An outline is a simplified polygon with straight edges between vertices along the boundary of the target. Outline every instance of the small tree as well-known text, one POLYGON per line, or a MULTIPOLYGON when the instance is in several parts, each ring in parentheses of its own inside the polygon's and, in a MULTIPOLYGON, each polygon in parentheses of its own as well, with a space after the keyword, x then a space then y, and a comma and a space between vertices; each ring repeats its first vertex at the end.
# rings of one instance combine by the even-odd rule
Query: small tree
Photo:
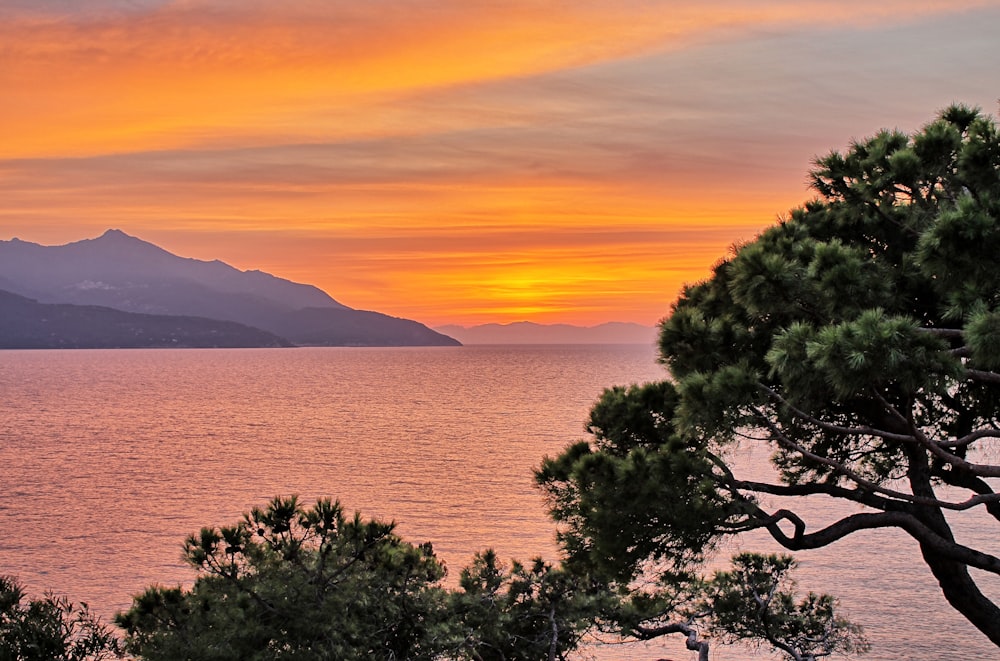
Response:
POLYGON ((797 564, 791 556, 742 553, 733 558, 731 571, 717 572, 709 585, 707 602, 712 616, 712 626, 724 642, 765 645, 795 661, 813 661, 837 653, 866 653, 870 648, 859 627, 836 614, 836 600, 829 595, 810 593, 799 599, 795 593, 795 583, 789 574, 797 564))
POLYGON ((454 658, 478 661, 562 661, 579 646, 584 633, 591 628, 607 597, 603 591, 592 589, 584 579, 537 559, 528 567, 516 561, 508 568, 498 560, 495 552, 489 550, 476 556, 472 565, 462 570, 459 590, 451 593, 451 609, 453 621, 460 627, 461 639, 454 658))
POLYGON ((911 536, 950 604, 994 643, 1000 646, 1000 607, 980 589, 969 568, 1000 575, 1000 558, 993 547, 973 547, 957 541, 951 526, 973 512, 1000 523, 999 465, 993 460, 1000 427, 1000 133, 994 121, 972 109, 955 105, 913 136, 889 130, 818 160, 810 179, 819 196, 717 265, 710 280, 686 288, 661 326, 660 353, 672 376, 669 382, 606 392, 591 414, 592 442, 576 444, 542 466, 537 476, 563 529, 562 542, 568 553, 620 582, 665 568, 682 573, 698 565, 722 538, 750 529, 763 529, 788 550, 814 549, 874 528, 897 528, 911 536), (851 514, 816 530, 795 509, 806 495, 847 503, 851 514), (759 447, 774 457, 772 479, 739 476, 729 458, 739 449, 759 447), (761 494, 779 505, 765 508, 761 494))
POLYGON ((24 590, 14 577, 0 576, 0 661, 98 661, 121 657, 120 642, 113 632, 90 613, 87 604, 73 605, 67 598, 48 594, 40 599, 27 599, 24 590))
POLYGON ((446 572, 428 544, 414 547, 393 534, 393 524, 345 518, 340 504, 322 499, 306 510, 293 498, 276 498, 265 508, 255 508, 236 526, 204 529, 185 542, 185 559, 200 572, 192 589, 153 587, 135 599, 132 609, 117 616, 117 623, 125 629, 128 650, 151 660, 197 659, 230 660, 277 659, 432 659, 451 639, 446 630, 446 595, 439 582, 446 572))

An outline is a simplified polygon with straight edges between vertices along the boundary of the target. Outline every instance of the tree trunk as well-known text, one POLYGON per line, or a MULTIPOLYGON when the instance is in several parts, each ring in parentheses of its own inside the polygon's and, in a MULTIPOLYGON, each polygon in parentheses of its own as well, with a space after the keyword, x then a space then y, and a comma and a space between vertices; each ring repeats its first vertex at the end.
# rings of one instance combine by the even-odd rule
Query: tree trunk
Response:
MULTIPOLYGON (((1000 608, 982 593, 970 574, 967 565, 945 555, 935 552, 917 536, 923 558, 937 580, 947 601, 954 608, 1000 648, 1000 608)), ((922 449, 907 446, 906 451, 909 458, 908 475, 913 493, 918 496, 935 497, 931 479, 932 471, 928 456, 922 449)), ((924 506, 915 506, 911 509, 917 517, 943 539, 954 542, 954 535, 940 507, 924 506)))
POLYGON ((1000 608, 982 593, 970 575, 967 566, 928 551, 921 544, 921 551, 925 561, 937 579, 947 602, 1000 648, 1000 608))

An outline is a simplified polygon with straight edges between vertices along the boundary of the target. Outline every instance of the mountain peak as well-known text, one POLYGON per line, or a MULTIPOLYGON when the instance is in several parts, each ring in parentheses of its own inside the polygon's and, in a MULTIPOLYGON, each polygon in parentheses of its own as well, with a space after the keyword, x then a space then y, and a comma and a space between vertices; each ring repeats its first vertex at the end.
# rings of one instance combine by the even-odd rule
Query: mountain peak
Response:
POLYGON ((93 241, 95 241, 120 243, 125 241, 145 243, 145 242, 118 229, 112 229, 107 230, 93 241))
POLYGON ((93 258, 108 264, 114 263, 120 265, 128 264, 141 270, 157 265, 161 267, 177 260, 182 259, 155 245, 117 229, 109 229, 97 237, 68 244, 62 248, 76 247, 91 253, 93 258))

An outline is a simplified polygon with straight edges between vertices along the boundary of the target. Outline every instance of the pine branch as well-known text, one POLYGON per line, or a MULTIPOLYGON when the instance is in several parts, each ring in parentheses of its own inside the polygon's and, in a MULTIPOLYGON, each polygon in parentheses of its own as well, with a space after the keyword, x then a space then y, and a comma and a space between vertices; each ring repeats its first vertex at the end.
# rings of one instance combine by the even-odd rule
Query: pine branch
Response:
POLYGON ((901 502, 930 506, 959 511, 969 509, 985 503, 1000 501, 1000 494, 978 495, 957 503, 934 498, 914 495, 883 487, 865 478, 842 463, 814 453, 792 440, 760 410, 754 407, 752 409, 761 423, 770 430, 775 441, 779 444, 798 453, 806 459, 833 469, 838 474, 852 481, 864 489, 901 502))
POLYGON ((984 553, 942 537, 914 516, 906 512, 859 513, 844 518, 814 533, 805 534, 805 522, 796 514, 788 510, 779 510, 772 515, 764 525, 775 540, 790 550, 804 550, 824 547, 860 530, 895 527, 903 530, 931 551, 965 565, 1000 575, 1000 558, 984 553), (778 525, 783 519, 791 522, 794 528, 793 536, 788 536, 778 525))
POLYGON ((901 423, 909 427, 913 438, 936 458, 950 465, 957 470, 981 477, 1000 477, 1000 465, 982 464, 976 464, 945 450, 945 446, 931 439, 913 423, 912 419, 905 416, 880 394, 876 392, 874 396, 882 405, 886 411, 901 423))

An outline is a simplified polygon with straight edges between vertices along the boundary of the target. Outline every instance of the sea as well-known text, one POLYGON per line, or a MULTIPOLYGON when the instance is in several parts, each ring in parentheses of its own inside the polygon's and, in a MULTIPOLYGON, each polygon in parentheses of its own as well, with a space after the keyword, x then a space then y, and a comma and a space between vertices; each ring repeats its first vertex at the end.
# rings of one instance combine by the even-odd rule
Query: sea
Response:
MULTIPOLYGON (((452 583, 477 551, 494 548, 502 559, 559 559, 554 527, 532 475, 541 460, 586 437, 587 412, 605 387, 649 382, 667 377, 651 345, 473 346, 466 347, 0 351, 0 573, 18 576, 32 595, 50 591, 87 604, 107 621, 148 585, 190 585, 195 573, 180 559, 184 537, 204 526, 236 523, 244 512, 279 495, 296 495, 307 504, 323 496, 338 499, 348 511, 397 523, 397 533, 414 544, 430 541, 449 569, 452 583)), ((947 605, 911 539, 896 531, 871 531, 799 556, 799 588, 838 595, 844 614, 864 626, 873 649, 867 658, 889 661, 1000 658, 1000 652, 947 605)), ((577 656, 581 659, 694 659, 679 636, 637 646, 594 640, 577 656)), ((1000 549, 992 527, 974 516, 955 522, 959 537, 995 553, 1000 549)), ((721 551, 716 565, 724 568, 727 555, 741 550, 781 551, 765 534, 740 537, 721 551)), ((851 508, 810 499, 803 506, 810 526, 831 522, 851 508)), ((758 650, 712 644, 713 661, 742 661, 777 657, 758 650)), ((746 447, 730 459, 750 472, 767 472, 767 449, 746 447)), ((1000 583, 985 576, 985 588, 1000 599, 1000 583)))

